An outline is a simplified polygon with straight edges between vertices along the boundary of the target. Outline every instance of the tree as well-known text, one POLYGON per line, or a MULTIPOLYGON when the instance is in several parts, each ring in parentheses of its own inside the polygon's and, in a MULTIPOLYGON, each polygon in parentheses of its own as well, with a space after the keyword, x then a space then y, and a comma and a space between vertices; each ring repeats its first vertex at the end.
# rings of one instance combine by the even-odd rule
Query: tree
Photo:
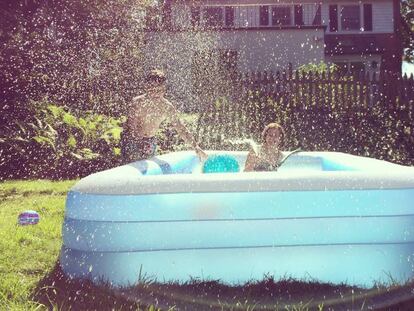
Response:
POLYGON ((139 93, 142 83, 142 55, 140 49, 142 39, 146 4, 144 0, 17 0, 4 2, 0 10, 0 145, 0 171, 12 161, 18 161, 19 154, 11 150, 6 150, 2 138, 19 136, 19 127, 16 121, 25 124, 34 121, 35 111, 44 108, 39 106, 46 101, 53 104, 84 110, 90 110, 107 115, 119 116, 130 99, 139 93))
POLYGON ((401 3, 401 31, 400 31, 403 42, 404 52, 404 60, 410 63, 414 63, 414 0, 402 0, 401 3))
POLYGON ((54 102, 84 109, 94 109, 101 112, 119 114, 125 104, 140 90, 142 71, 142 56, 140 51, 145 5, 142 0, 53 0, 49 1, 23 0, 9 3, 0 14, 3 32, 0 33, 1 46, 0 55, 0 80, 4 88, 3 98, 7 100, 3 107, 25 106, 29 100, 38 100, 45 97, 54 102))

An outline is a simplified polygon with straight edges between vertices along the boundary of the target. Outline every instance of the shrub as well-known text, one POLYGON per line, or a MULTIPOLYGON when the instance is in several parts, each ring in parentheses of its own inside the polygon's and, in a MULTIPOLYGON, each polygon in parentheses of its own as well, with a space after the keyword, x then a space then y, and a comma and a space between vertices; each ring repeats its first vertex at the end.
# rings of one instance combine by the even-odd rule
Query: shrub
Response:
MULTIPOLYGON (((82 177, 99 170, 107 169, 121 164, 120 138, 122 130, 122 126, 126 119, 123 115, 118 118, 95 113, 91 111, 84 111, 72 110, 52 104, 45 100, 38 102, 33 102, 27 109, 33 112, 32 116, 27 118, 24 122, 14 121, 13 126, 7 128, 6 136, 0 138, 0 142, 4 147, 0 155, 1 161, 0 165, 1 171, 0 179, 23 178, 39 178, 66 179, 82 177)), ((179 136, 169 122, 163 122, 157 134, 158 146, 157 154, 175 151, 185 150, 189 148, 179 136)), ((182 114, 179 118, 192 133, 196 132, 197 114, 182 114)))
POLYGON ((46 178, 61 179, 78 177, 86 175, 94 171, 114 166, 120 164, 120 151, 119 144, 122 127, 125 118, 115 118, 87 111, 72 111, 44 101, 40 102, 33 102, 32 106, 36 107, 33 115, 24 123, 15 120, 13 127, 8 129, 8 136, 1 138, 1 143, 5 145, 2 163, 3 169, 1 178, 46 178))

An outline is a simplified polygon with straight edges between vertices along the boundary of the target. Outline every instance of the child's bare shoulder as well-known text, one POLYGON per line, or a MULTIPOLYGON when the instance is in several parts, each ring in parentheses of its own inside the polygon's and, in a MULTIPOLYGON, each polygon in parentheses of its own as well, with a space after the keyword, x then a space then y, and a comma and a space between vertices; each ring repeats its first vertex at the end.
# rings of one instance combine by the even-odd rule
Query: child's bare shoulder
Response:
POLYGON ((143 102, 146 98, 145 94, 144 94, 137 96, 132 99, 132 102, 133 104, 143 102))

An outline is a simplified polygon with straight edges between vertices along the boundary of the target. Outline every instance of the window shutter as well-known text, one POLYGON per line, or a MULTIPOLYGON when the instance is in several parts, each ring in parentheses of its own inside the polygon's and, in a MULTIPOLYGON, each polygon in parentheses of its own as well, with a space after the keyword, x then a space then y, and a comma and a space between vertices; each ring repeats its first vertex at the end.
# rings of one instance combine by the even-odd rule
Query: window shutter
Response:
POLYGON ((232 7, 226 6, 225 9, 225 25, 230 27, 234 26, 234 8, 232 7))
POLYGON ((304 24, 303 19, 303 9, 302 5, 295 5, 294 8, 294 17, 295 25, 299 26, 304 24))
POLYGON ((268 26, 269 24, 269 6, 260 6, 260 26, 268 26))
POLYGON ((364 4, 363 7, 364 25, 364 31, 372 31, 373 29, 372 10, 372 4, 364 4))
POLYGON ((339 31, 338 30, 338 6, 336 5, 330 5, 329 8, 329 28, 331 32, 339 31))
POLYGON ((322 25, 321 10, 321 4, 319 4, 317 8, 317 10, 314 18, 313 21, 312 25, 322 25))

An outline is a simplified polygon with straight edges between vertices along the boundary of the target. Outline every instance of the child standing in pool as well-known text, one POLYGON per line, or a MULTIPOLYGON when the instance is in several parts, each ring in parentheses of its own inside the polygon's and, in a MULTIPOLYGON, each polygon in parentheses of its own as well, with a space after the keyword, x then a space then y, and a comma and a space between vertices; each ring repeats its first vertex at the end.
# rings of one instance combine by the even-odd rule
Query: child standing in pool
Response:
POLYGON ((248 153, 246 161, 244 170, 245 172, 254 171, 276 171, 284 157, 280 149, 284 142, 285 133, 281 125, 277 123, 269 123, 264 129, 262 133, 262 138, 263 142, 262 146, 252 146, 248 153))
POLYGON ((146 94, 134 98, 127 112, 127 120, 121 138, 121 152, 125 163, 149 158, 155 155, 156 147, 156 140, 155 135, 163 121, 168 118, 174 127, 187 144, 190 144, 197 154, 200 160, 205 160, 208 156, 198 145, 192 134, 188 130, 179 119, 177 109, 173 106, 171 102, 164 97, 166 89, 165 82, 165 76, 163 72, 159 70, 152 70, 146 78, 146 94))

